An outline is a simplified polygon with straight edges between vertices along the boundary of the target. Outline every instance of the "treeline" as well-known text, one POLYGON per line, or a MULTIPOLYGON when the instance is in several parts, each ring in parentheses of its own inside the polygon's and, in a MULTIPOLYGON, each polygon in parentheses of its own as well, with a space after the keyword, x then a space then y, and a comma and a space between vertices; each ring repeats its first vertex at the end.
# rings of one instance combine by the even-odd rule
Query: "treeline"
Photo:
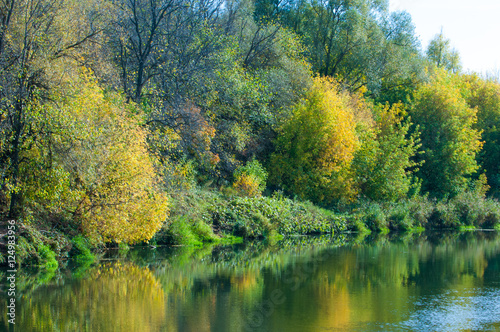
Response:
POLYGON ((257 196, 267 192, 307 200, 324 207, 341 210, 361 201, 393 202, 420 195, 443 200, 467 192, 498 197, 500 185, 499 159, 500 85, 496 81, 461 72, 459 56, 444 36, 438 34, 424 53, 421 49, 409 13, 389 11, 385 0, 280 0, 7 0, 0 2, 0 213, 6 218, 20 219, 44 229, 74 235, 82 233, 94 243, 113 242, 133 243, 148 240, 167 222, 169 209, 175 206, 175 195, 198 186, 218 188, 227 195, 257 196))

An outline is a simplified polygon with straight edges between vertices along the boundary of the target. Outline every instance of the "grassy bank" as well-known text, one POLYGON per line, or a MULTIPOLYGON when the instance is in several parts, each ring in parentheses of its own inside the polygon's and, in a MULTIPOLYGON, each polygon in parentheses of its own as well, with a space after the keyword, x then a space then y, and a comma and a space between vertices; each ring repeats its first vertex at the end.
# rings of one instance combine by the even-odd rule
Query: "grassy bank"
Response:
POLYGON ((218 192, 202 191, 192 191, 175 197, 175 202, 169 220, 162 229, 152 240, 158 244, 197 245, 207 242, 223 242, 240 241, 244 239, 267 239, 272 241, 288 235, 301 235, 339 232, 346 229, 346 218, 331 211, 317 207, 310 203, 295 201, 281 196, 248 198, 250 197, 226 196, 218 192))
MULTIPOLYGON (((448 200, 432 200, 420 197, 393 203, 361 202, 342 211, 334 211, 318 207, 311 203, 294 200, 278 195, 270 197, 243 197, 235 195, 226 195, 221 192, 196 189, 178 194, 172 197, 173 204, 169 218, 158 233, 149 241, 149 245, 170 245, 201 246, 208 243, 215 244, 225 244, 257 239, 273 242, 287 236, 336 233, 350 231, 365 233, 413 232, 428 229, 455 229, 459 231, 465 231, 477 229, 495 229, 500 231, 500 205, 497 200, 486 199, 467 193, 448 200)), ((18 240, 17 260, 23 264, 36 265, 55 270, 62 262, 70 261, 80 263, 91 264, 95 259, 93 252, 97 248, 81 235, 48 230, 35 226, 34 222, 18 221, 18 240)))
POLYGON ((367 229, 378 232, 401 231, 412 231, 428 229, 438 230, 443 229, 469 230, 478 229, 500 229, 500 203, 496 200, 479 197, 471 193, 464 193, 451 199, 435 200, 419 197, 394 203, 385 203, 367 202, 360 204, 349 213, 348 223, 352 229, 359 230, 367 229))
POLYGON ((479 229, 500 229, 500 205, 497 200, 483 198, 471 193, 461 194, 452 199, 440 200, 433 200, 422 197, 417 197, 395 203, 363 202, 348 208, 341 212, 324 209, 307 202, 301 202, 278 195, 270 197, 253 197, 226 196, 218 192, 202 191, 197 190, 177 196, 170 219, 153 240, 160 244, 197 245, 208 242, 220 242, 247 239, 274 239, 283 236, 343 232, 344 231, 367 232, 411 232, 429 229, 454 229, 460 231, 479 229))

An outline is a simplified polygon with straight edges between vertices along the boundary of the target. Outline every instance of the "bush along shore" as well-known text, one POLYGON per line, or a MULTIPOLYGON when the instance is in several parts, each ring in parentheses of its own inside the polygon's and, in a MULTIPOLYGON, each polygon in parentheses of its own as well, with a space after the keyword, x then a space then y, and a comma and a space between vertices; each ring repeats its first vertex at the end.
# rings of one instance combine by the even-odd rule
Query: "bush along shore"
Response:
MULTIPOLYGON (((268 197, 263 196, 251 197, 224 194, 218 191, 200 190, 189 190, 174 196, 170 217, 148 243, 141 243, 137 245, 168 245, 201 246, 207 244, 227 245, 244 241, 261 240, 274 242, 288 236, 323 234, 332 234, 346 232, 384 233, 397 232, 417 232, 425 230, 451 230, 464 231, 482 229, 500 230, 500 204, 495 200, 468 193, 461 194, 452 199, 440 200, 417 197, 400 201, 395 203, 362 202, 341 211, 334 211, 317 206, 311 203, 291 199, 279 194, 268 197)), ((107 248, 117 247, 121 250, 127 250, 128 246, 123 243, 111 243, 107 245, 93 243, 80 234, 71 238, 71 232, 43 229, 43 226, 34 227, 33 223, 21 221, 18 224, 16 255, 20 264, 35 265, 52 270, 58 268, 58 262, 69 260, 77 264, 90 264, 99 256, 95 254, 103 251, 107 248)), ((6 263, 6 257, 1 256, 2 263, 6 263)))

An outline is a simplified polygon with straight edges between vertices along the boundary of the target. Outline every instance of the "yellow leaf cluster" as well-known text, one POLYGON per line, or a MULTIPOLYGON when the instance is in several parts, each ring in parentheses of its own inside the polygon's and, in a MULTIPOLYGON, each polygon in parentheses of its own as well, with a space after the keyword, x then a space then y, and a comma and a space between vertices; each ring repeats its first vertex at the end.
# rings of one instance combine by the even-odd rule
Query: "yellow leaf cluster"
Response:
POLYGON ((127 105, 121 96, 113 93, 105 93, 95 82, 84 75, 80 76, 70 88, 59 92, 57 111, 65 118, 68 152, 63 159, 64 164, 74 177, 75 184, 78 189, 74 191, 79 203, 75 208, 75 215, 82 220, 81 225, 82 231, 96 241, 111 241, 132 243, 149 240, 161 226, 167 217, 168 209, 166 196, 156 190, 157 183, 154 162, 147 149, 146 132, 139 124, 138 111, 133 109, 134 105, 127 105))
POLYGON ((261 197, 261 192, 259 180, 254 177, 254 176, 243 173, 243 174, 239 175, 236 180, 233 184, 233 188, 241 195, 251 197, 261 197))
POLYGON ((349 107, 351 102, 349 94, 339 92, 339 88, 334 81, 326 78, 316 78, 314 85, 315 91, 319 100, 319 107, 315 111, 320 118, 317 128, 320 140, 317 142, 321 148, 322 152, 318 157, 318 162, 320 167, 325 168, 329 172, 348 164, 352 161, 355 150, 359 147, 359 142, 355 131, 356 125, 353 109, 349 107))
POLYGON ((316 202, 328 202, 339 199, 351 200, 356 194, 351 175, 351 166, 355 153, 360 148, 360 142, 357 132, 357 116, 366 105, 356 100, 348 92, 343 92, 336 82, 328 78, 316 78, 307 99, 300 104, 296 106, 292 118, 283 126, 281 134, 277 141, 277 150, 271 158, 271 182, 283 185, 286 190, 292 192, 302 198, 310 199, 316 202))

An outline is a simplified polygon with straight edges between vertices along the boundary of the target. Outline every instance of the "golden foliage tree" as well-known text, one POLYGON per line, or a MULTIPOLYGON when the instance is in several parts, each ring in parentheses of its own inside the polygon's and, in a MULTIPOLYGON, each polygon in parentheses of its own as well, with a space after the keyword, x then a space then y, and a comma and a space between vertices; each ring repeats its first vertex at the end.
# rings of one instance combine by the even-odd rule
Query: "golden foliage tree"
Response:
POLYGON ((334 200, 343 199, 351 200, 357 192, 351 175, 351 163, 360 144, 356 130, 356 119, 362 112, 363 103, 346 93, 341 91, 338 85, 330 79, 317 78, 306 100, 296 106, 292 116, 283 126, 276 144, 276 152, 271 156, 270 167, 270 181, 276 185, 281 185, 285 190, 298 196, 316 202, 330 203, 334 200))
POLYGON ((140 125, 140 111, 132 104, 126 104, 124 99, 116 93, 105 93, 88 74, 73 75, 65 88, 53 93, 55 102, 52 106, 52 114, 59 118, 61 127, 56 146, 59 152, 58 161, 70 175, 72 188, 70 202, 73 215, 80 223, 81 230, 94 241, 109 241, 133 243, 148 240, 156 233, 167 216, 168 209, 166 196, 156 190, 156 176, 154 162, 147 149, 146 132, 140 125))

